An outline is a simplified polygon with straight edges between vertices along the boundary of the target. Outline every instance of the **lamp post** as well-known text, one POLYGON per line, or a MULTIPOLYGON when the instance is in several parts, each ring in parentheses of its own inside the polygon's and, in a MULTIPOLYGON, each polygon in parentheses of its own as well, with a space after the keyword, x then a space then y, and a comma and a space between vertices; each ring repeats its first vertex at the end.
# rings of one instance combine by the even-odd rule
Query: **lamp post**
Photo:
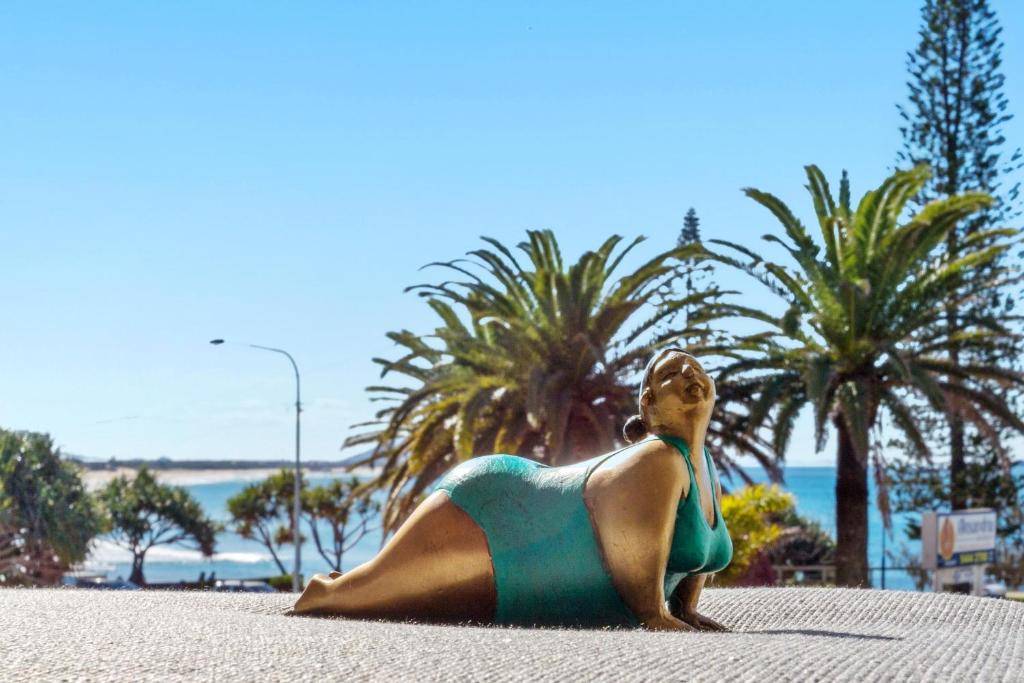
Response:
MULTIPOLYGON (((301 558, 301 549, 299 525, 301 509, 300 495, 301 488, 300 445, 300 423, 301 407, 299 370, 294 359, 287 351, 277 348, 253 344, 245 344, 249 347, 281 354, 289 360, 294 370, 296 382, 296 395, 295 406, 296 412, 295 435, 295 466, 293 520, 293 543, 295 548, 294 565, 292 576, 292 587, 294 593, 301 590, 300 580, 301 558)), ((225 344, 225 339, 213 339, 209 343, 215 346, 225 344)))

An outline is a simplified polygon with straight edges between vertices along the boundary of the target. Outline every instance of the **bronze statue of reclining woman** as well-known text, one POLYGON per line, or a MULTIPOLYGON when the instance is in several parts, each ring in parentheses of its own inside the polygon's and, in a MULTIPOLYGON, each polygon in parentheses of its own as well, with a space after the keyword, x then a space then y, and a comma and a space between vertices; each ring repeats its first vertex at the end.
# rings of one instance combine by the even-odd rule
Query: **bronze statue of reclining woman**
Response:
POLYGON ((313 577, 295 605, 295 614, 333 614, 359 618, 412 619, 453 622, 468 621, 518 625, 639 626, 662 630, 724 630, 721 625, 697 612, 697 602, 707 577, 729 565, 733 547, 720 510, 721 488, 704 440, 716 396, 714 383, 696 359, 676 347, 658 352, 647 365, 640 387, 639 412, 623 428, 627 447, 572 465, 552 468, 518 456, 496 455, 471 458, 448 473, 373 559, 347 573, 313 577))

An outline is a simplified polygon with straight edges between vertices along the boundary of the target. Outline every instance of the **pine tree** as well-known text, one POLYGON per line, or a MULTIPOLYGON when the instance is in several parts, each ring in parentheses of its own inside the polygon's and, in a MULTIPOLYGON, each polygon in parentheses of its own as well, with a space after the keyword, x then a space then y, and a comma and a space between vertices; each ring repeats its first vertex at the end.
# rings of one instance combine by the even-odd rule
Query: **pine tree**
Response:
MULTIPOLYGON (((987 0, 926 0, 922 8, 918 47, 908 55, 908 105, 898 107, 902 120, 903 149, 898 154, 899 165, 931 164, 934 178, 915 199, 918 205, 970 191, 986 192, 996 199, 992 207, 948 233, 944 257, 948 262, 957 258, 970 236, 984 229, 1003 227, 1018 215, 1019 182, 1005 189, 1003 183, 1021 167, 1020 149, 1006 158, 1002 126, 1012 118, 1003 89, 1001 27, 987 0)), ((962 306, 947 302, 943 323, 953 342, 943 350, 954 366, 993 362, 1019 370, 1020 343, 1012 341, 993 344, 971 336, 981 320, 1013 321, 1010 311, 1013 302, 1010 289, 1016 275, 1007 273, 1005 286, 992 288, 987 295, 962 306)), ((940 453, 949 450, 948 495, 932 502, 958 510, 977 498, 971 487, 982 485, 972 477, 970 463, 992 461, 994 448, 983 432, 993 428, 979 423, 963 411, 953 411, 928 431, 946 436, 940 453)), ((980 389, 999 395, 1009 403, 1017 399, 993 383, 980 389)), ((988 266, 989 273, 1010 270, 1005 255, 988 266)), ((915 476, 902 466, 898 479, 907 487, 915 476)), ((1004 453, 996 452, 1006 466, 1008 459, 1004 453)), ((950 381, 959 384, 963 380, 951 374, 950 381)), ((924 477, 929 468, 921 466, 919 473, 924 477)), ((953 289, 948 302, 957 298, 953 289)))
POLYGON ((684 217, 683 226, 676 244, 681 247, 700 242, 701 240, 699 227, 700 223, 699 219, 694 208, 690 207, 684 217))
MULTIPOLYGON (((695 295, 702 287, 706 289, 712 266, 707 262, 699 262, 693 259, 682 259, 678 269, 678 276, 674 282, 681 282, 685 289, 685 296, 695 295)), ((677 247, 683 247, 701 243, 700 220, 694 208, 690 207, 683 218, 683 226, 677 240, 677 247)), ((688 329, 697 304, 692 304, 683 308, 683 329, 688 329)), ((676 321, 672 320, 668 324, 676 327, 676 321)))

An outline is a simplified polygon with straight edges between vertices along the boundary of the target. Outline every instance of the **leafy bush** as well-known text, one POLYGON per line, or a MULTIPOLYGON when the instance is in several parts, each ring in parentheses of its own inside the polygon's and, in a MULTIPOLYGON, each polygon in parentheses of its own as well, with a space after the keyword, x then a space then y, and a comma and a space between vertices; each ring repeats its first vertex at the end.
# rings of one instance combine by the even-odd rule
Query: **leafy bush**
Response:
POLYGON ((267 579, 267 583, 278 592, 283 592, 287 593, 292 592, 293 587, 292 576, 291 574, 282 574, 282 575, 270 577, 267 579))
POLYGON ((762 484, 744 488, 723 497, 721 508, 734 545, 733 561, 727 569, 717 575, 716 583, 728 585, 772 585, 775 580, 773 565, 825 565, 834 563, 835 542, 817 522, 806 519, 796 512, 794 496, 781 490, 777 485, 767 486, 762 484))
POLYGON ((91 541, 101 528, 101 520, 93 498, 85 489, 78 466, 62 457, 47 434, 0 430, 0 583, 55 584, 70 565, 85 559, 91 541))
POLYGON ((721 512, 731 536, 734 548, 732 563, 716 576, 716 584, 734 585, 740 581, 760 554, 779 538, 783 528, 774 520, 793 511, 795 501, 792 495, 784 492, 776 485, 759 484, 745 487, 733 493, 723 496, 721 503, 721 512))
POLYGON ((997 544, 996 563, 992 566, 991 571, 994 577, 1003 581, 1011 588, 1019 588, 1024 587, 1024 540, 1018 535, 1013 540, 1003 539, 997 544))
POLYGON ((778 538, 765 552, 772 565, 792 565, 797 566, 834 564, 835 542, 829 534, 823 530, 818 522, 809 520, 798 515, 794 508, 783 514, 776 522, 782 529, 778 538))

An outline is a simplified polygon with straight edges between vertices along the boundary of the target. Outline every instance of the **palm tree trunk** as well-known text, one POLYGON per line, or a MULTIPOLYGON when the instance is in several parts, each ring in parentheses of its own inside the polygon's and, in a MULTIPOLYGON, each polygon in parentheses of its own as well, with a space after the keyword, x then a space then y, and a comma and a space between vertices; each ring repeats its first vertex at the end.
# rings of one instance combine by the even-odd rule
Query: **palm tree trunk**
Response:
POLYGON ((867 464, 858 457, 845 421, 841 416, 837 415, 834 420, 838 435, 836 499, 836 524, 837 534, 836 557, 836 580, 838 585, 855 587, 869 585, 868 558, 868 507, 869 501, 867 464))

